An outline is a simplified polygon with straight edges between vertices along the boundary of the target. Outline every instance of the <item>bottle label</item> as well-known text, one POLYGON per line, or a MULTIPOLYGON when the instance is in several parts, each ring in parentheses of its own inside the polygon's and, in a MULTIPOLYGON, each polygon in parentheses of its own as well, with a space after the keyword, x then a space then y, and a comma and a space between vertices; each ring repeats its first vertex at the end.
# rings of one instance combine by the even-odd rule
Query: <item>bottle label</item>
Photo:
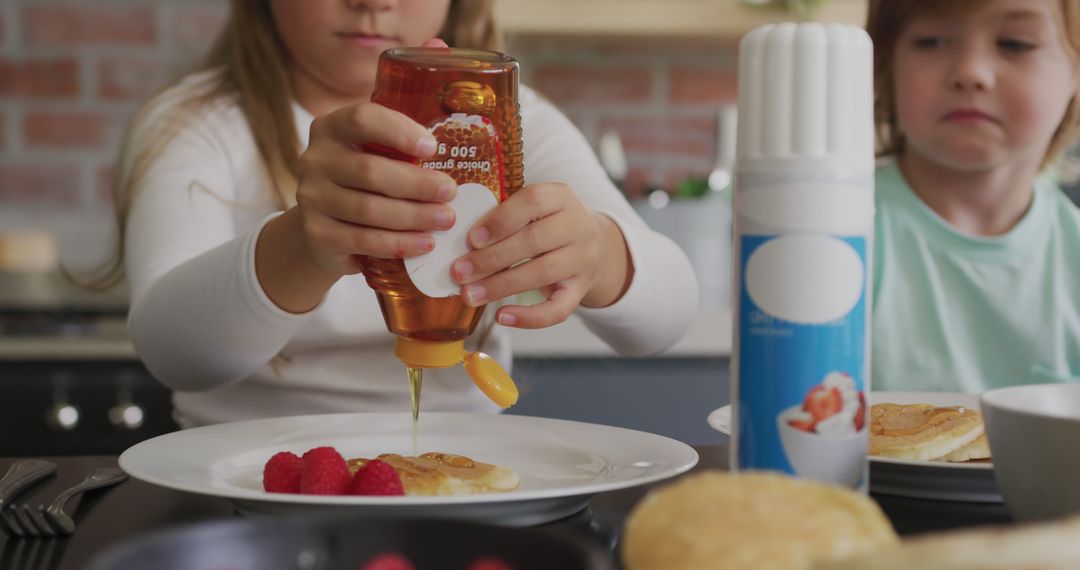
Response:
POLYGON ((482 217, 507 196, 502 185, 500 143, 497 132, 489 119, 476 114, 454 113, 429 128, 437 141, 436 153, 432 157, 418 161, 421 167, 445 172, 458 183, 458 193, 450 205, 456 214, 455 224, 448 230, 432 232, 435 244, 429 253, 404 259, 405 268, 414 286, 425 295, 434 298, 448 297, 460 294, 460 285, 452 278, 450 269, 453 261, 469 252, 467 233, 482 217))
POLYGON ((498 202, 502 202, 506 197, 501 169, 501 147, 497 132, 489 118, 478 115, 462 113, 455 113, 431 127, 430 131, 438 141, 435 155, 428 159, 421 160, 419 164, 424 168, 442 171, 450 175, 457 182, 459 186, 470 183, 482 185, 491 192, 498 202))
POLYGON ((737 460, 739 469, 766 469, 855 488, 866 485, 867 423, 866 380, 868 376, 866 293, 867 289, 866 238, 805 233, 779 235, 742 235, 740 253, 739 333, 737 393, 737 460))

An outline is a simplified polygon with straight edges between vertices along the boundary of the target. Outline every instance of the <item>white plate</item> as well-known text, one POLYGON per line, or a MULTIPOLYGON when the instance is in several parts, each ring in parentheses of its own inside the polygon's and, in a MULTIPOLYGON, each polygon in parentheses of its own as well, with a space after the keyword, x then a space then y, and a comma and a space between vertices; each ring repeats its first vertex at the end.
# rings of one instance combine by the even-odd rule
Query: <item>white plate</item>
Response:
MULTIPOLYGON (((918 461, 870 456, 871 491, 877 493, 911 497, 974 502, 1002 502, 993 474, 993 465, 988 462, 955 463, 930 461, 918 461)), ((974 394, 939 392, 870 392, 870 404, 887 402, 901 404, 923 403, 938 406, 952 406, 957 405, 979 409, 979 396, 974 394)), ((711 412, 707 418, 708 424, 718 432, 731 436, 731 406, 724 406, 711 412)))
POLYGON ((410 414, 338 414, 266 419, 213 425, 175 432, 144 441, 124 451, 118 465, 134 478, 167 488, 230 499, 243 513, 269 513, 321 509, 354 509, 371 515, 383 514, 449 517, 520 526, 538 524, 565 517, 585 508, 590 495, 667 479, 691 469, 698 461, 697 453, 684 443, 655 434, 581 422, 511 415, 480 415, 426 412, 421 415, 417 450, 458 454, 514 468, 522 480, 518 490, 506 493, 445 497, 378 497, 275 494, 262 491, 262 467, 279 450, 301 454, 314 446, 332 445, 346 457, 372 457, 381 453, 414 454, 410 414))

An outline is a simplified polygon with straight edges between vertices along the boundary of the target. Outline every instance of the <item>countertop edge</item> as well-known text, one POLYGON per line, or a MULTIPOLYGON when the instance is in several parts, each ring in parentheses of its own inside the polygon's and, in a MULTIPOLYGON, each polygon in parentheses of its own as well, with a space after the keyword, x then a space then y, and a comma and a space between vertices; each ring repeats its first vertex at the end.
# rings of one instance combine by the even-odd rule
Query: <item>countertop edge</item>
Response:
MULTIPOLYGON (((572 315, 566 322, 549 328, 537 330, 512 329, 511 336, 515 357, 578 357, 619 356, 612 349, 590 331, 579 317, 572 315)), ((721 357, 730 355, 732 343, 731 313, 725 308, 702 312, 695 320, 685 336, 670 349, 653 357, 721 357)))
MULTIPOLYGON (((135 360, 137 356, 129 339, 122 336, 110 336, 105 338, 41 337, 12 337, 0 338, 0 361, 91 360, 135 360)), ((588 330, 580 318, 573 314, 565 323, 544 329, 534 330, 511 329, 511 339, 515 357, 536 358, 552 358, 615 357, 619 355, 588 330)), ((732 333, 730 312, 723 309, 703 312, 694 322, 685 336, 670 349, 653 357, 722 357, 730 354, 732 333)))

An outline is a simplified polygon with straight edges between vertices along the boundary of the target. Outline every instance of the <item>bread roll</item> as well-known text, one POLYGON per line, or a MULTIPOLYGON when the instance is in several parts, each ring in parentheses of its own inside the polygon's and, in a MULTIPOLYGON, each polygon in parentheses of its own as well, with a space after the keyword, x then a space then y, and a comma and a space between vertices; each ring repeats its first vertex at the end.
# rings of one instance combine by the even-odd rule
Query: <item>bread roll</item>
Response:
POLYGON ((626 570, 809 570, 816 561, 833 560, 894 544, 897 537, 889 522, 876 504, 866 496, 847 489, 771 473, 706 471, 685 478, 651 493, 634 508, 627 521, 622 544, 622 558, 626 570))
POLYGON ((874 553, 859 555, 843 561, 819 565, 816 570, 1080 570, 1080 516, 1057 522, 1009 527, 994 527, 930 534, 906 540, 899 546, 874 553))

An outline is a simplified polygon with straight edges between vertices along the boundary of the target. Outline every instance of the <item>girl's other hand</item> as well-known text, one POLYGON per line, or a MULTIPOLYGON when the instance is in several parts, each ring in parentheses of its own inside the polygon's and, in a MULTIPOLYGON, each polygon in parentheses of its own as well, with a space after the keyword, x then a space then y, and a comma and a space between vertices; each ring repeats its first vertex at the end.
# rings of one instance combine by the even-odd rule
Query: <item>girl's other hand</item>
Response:
POLYGON ((527 186, 515 193, 474 225, 468 236, 470 246, 475 249, 455 261, 452 267, 452 275, 462 286, 462 296, 467 304, 475 306, 538 288, 546 297, 546 301, 532 306, 508 305, 499 309, 495 317, 500 324, 525 328, 542 328, 563 322, 579 304, 594 307, 605 307, 618 300, 629 285, 633 269, 621 230, 610 218, 587 209, 568 186, 558 183, 544 183, 527 186), (524 258, 530 261, 510 267, 524 258))
POLYGON ((424 42, 421 47, 432 48, 448 48, 449 46, 442 39, 438 38, 433 38, 424 42))
POLYGON ((363 103, 343 108, 315 119, 311 126, 309 146, 300 157, 300 173, 295 212, 307 249, 318 265, 337 274, 354 274, 360 271, 357 254, 383 258, 403 258, 430 252, 434 244, 431 232, 451 228, 456 217, 448 203, 456 195, 456 184, 447 174, 364 151, 364 144, 377 144, 411 156, 425 158, 435 154, 436 140, 427 130, 403 114, 375 103, 363 103))

